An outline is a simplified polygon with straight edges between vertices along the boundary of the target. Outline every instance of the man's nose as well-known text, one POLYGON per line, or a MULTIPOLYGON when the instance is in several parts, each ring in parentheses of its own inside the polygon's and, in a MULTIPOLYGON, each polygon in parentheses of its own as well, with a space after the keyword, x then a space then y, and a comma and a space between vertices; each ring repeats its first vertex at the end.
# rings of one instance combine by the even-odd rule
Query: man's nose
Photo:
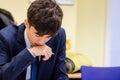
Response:
POLYGON ((40 45, 44 45, 46 42, 47 41, 43 38, 40 38, 38 41, 39 46, 40 45))

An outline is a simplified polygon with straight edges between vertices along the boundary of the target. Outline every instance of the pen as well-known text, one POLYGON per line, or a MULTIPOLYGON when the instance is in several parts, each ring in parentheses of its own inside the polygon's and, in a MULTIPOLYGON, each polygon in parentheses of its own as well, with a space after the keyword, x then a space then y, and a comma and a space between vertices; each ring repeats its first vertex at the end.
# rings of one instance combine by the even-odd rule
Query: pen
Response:
POLYGON ((51 54, 54 55, 54 53, 51 54))
MULTIPOLYGON (((41 56, 38 57, 40 62, 41 59, 41 56)), ((55 55, 53 52, 52 55, 55 55)))

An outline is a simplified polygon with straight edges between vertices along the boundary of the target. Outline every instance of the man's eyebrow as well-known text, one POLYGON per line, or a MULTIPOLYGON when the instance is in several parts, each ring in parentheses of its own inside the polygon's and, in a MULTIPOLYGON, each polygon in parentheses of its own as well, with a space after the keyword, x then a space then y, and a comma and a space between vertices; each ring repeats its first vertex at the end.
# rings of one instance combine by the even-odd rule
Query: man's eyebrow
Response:
POLYGON ((40 36, 43 36, 43 34, 38 32, 33 32, 36 34, 40 36))
POLYGON ((34 32, 36 34, 40 34, 38 32, 34 32))

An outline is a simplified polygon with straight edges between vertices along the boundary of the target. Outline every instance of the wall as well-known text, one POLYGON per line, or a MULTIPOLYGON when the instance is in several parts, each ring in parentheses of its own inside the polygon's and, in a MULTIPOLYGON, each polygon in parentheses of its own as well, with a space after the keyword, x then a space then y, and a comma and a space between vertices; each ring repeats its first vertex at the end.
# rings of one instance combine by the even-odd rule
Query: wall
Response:
POLYGON ((111 7, 112 14, 111 19, 112 17, 112 24, 111 22, 112 27, 111 36, 111 53, 109 54, 111 54, 110 58, 111 58, 110 62, 111 61, 110 65, 113 66, 120 66, 120 61, 119 63, 120 55, 120 0, 112 0, 112 9, 111 7))
POLYGON ((64 14, 63 22, 62 26, 65 28, 67 35, 67 39, 69 39, 71 44, 71 51, 75 52, 76 50, 76 35, 77 21, 77 0, 74 0, 74 4, 72 5, 60 5, 63 10, 64 14))
POLYGON ((104 65, 104 48, 105 44, 104 46, 105 40, 105 30, 106 14, 106 0, 78 0, 78 10, 77 8, 78 13, 77 16, 78 14, 77 24, 78 22, 77 29, 77 41, 76 39, 77 43, 76 45, 77 49, 77 52, 84 53, 86 55, 92 60, 93 64, 93 65, 100 66, 104 65))
POLYGON ((0 0, 0 8, 3 8, 9 10, 13 15, 15 19, 18 23, 19 24, 24 21, 25 18, 26 20, 26 11, 29 5, 30 4, 28 0, 0 0))

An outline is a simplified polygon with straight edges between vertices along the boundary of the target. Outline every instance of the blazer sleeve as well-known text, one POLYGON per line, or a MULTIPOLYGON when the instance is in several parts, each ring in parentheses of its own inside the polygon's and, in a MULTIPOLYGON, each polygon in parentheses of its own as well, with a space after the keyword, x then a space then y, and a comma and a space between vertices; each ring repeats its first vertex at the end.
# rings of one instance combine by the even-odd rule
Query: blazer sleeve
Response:
POLYGON ((59 39, 58 37, 59 41, 58 39, 59 43, 58 41, 59 45, 57 57, 56 65, 55 70, 55 74, 54 72, 55 76, 55 79, 53 80, 68 80, 67 72, 66 71, 66 65, 65 61, 66 55, 66 34, 64 29, 63 28, 59 31, 58 35, 59 39))
POLYGON ((35 59, 34 58, 29 52, 26 48, 24 49, 15 56, 11 58, 10 57, 10 51, 9 47, 10 47, 7 43, 7 42, 4 37, 0 34, 0 80, 9 80, 7 79, 12 80, 16 80, 16 79, 29 65, 34 62, 35 59))

